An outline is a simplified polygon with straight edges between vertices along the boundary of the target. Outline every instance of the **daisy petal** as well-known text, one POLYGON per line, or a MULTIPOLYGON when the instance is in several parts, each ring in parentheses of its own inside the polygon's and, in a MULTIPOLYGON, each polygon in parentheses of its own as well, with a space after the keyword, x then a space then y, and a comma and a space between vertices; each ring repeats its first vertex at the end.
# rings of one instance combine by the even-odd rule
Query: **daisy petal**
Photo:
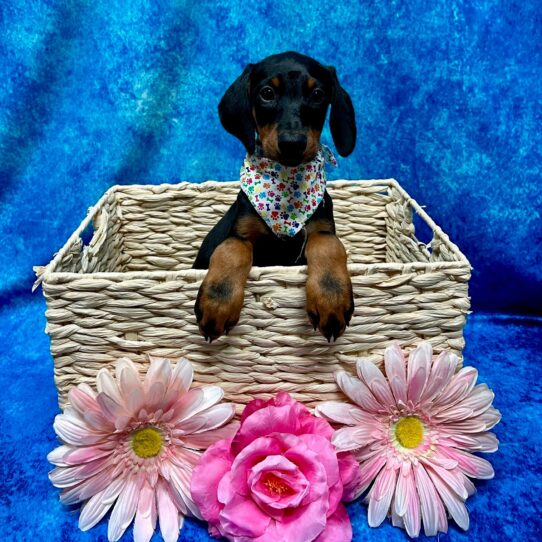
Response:
POLYGON ((100 411, 99 405, 97 403, 95 395, 96 394, 90 395, 81 384, 77 387, 75 387, 69 390, 68 395, 68 399, 70 404, 83 415, 84 415, 86 411, 91 410, 98 412, 100 411))
POLYGON ((432 481, 446 508, 458 526, 464 530, 467 530, 469 526, 469 519, 468 512, 462 500, 453 493, 434 471, 429 470, 428 473, 432 481))
POLYGON ((435 502, 439 500, 435 490, 434 486, 422 464, 418 462, 418 465, 414 467, 414 471, 419 499, 424 529, 426 536, 436 536, 438 528, 438 510, 435 502))
POLYGON ((124 401, 117 402, 112 397, 107 394, 100 392, 97 397, 97 401, 101 408, 102 412, 107 419, 113 423, 116 429, 122 431, 130 419, 130 416, 126 409, 124 401))
POLYGON ((455 354, 447 352, 441 352, 433 363, 427 384, 422 396, 422 401, 430 401, 447 386, 455 372, 459 359, 455 354))
POLYGON ((385 368, 390 387, 396 400, 397 405, 402 404, 406 405, 407 401, 407 390, 405 369, 406 367, 406 363, 401 349, 397 343, 393 343, 391 346, 387 347, 384 353, 385 368))
MULTIPOLYGON (((130 371, 132 375, 136 377, 139 384, 140 382, 139 373, 137 367, 130 358, 126 357, 122 357, 117 360, 115 364, 115 376, 118 383, 120 383, 121 379, 121 373, 126 369, 130 371)), ((119 389, 122 393, 125 391, 122 386, 119 385, 119 389)))
POLYGON ((410 475, 405 477, 407 508, 403 518, 406 530, 409 536, 413 538, 418 538, 421 527, 420 504, 413 472, 410 475))
POLYGON ((409 400, 416 404, 419 402, 427 382, 430 372, 432 357, 432 345, 428 342, 424 342, 411 352, 409 356, 407 376, 407 395, 409 400))
MULTIPOLYGON (((407 487, 408 483, 407 479, 410 475, 410 467, 407 472, 403 474, 402 470, 398 473, 396 485, 394 500, 394 510, 398 517, 402 517, 406 513, 408 504, 407 495, 407 487)), ((410 463, 407 464, 410 466, 410 463)))
POLYGON ((119 370, 117 365, 118 378, 120 389, 125 398, 127 411, 130 415, 134 415, 144 406, 145 398, 143 388, 139 375, 135 366, 131 361, 126 358, 123 358, 126 360, 119 370))
POLYGON ((178 538, 180 527, 179 514, 177 509, 175 506, 167 488, 163 483, 159 482, 156 488, 156 495, 159 521, 161 534, 165 542, 176 542, 178 538))
POLYGON ((385 377, 375 364, 367 359, 359 358, 356 364, 357 372, 359 377, 371 391, 377 400, 382 404, 394 404, 394 398, 387 381, 385 377))
POLYGON ((369 496, 368 521, 369 526, 373 527, 377 527, 381 524, 388 514, 395 487, 396 478, 397 472, 392 468, 389 467, 382 470, 377 478, 369 496))
POLYGON ((467 396, 473 388, 476 382, 478 375, 478 371, 472 367, 463 367, 460 371, 453 376, 447 387, 444 388, 440 394, 436 394, 434 401, 434 412, 437 413, 444 408, 448 409, 467 396))
POLYGON ((134 542, 150 542, 156 526, 157 514, 154 489, 153 490, 146 481, 140 492, 140 494, 134 524, 133 534, 134 538, 134 542))
POLYGON ((116 444, 115 442, 105 442, 95 446, 87 446, 76 448, 71 448, 65 453, 64 458, 65 466, 72 465, 78 465, 82 463, 86 463, 111 455, 116 444))
POLYGON ((360 471, 361 475, 358 489, 355 493, 354 499, 358 497, 365 492, 365 491, 373 481, 387 461, 386 457, 380 454, 375 454, 371 459, 360 465, 360 471))
POLYGON ((207 386, 203 388, 195 388, 190 390, 177 401, 174 407, 174 416, 179 423, 213 406, 223 398, 224 393, 221 387, 215 386, 207 386))
POLYGON ((441 453, 452 459, 456 460, 460 469, 468 476, 472 478, 483 479, 492 479, 494 476, 494 471, 492 465, 486 460, 469 453, 456 449, 451 449, 447 447, 441 447, 441 453))
POLYGON ((353 426, 367 423, 372 424, 374 420, 374 416, 370 416, 357 406, 347 403, 329 401, 327 402, 321 403, 315 407, 315 414, 328 420, 334 423, 353 426))
POLYGON ((108 526, 108 541, 115 542, 120 539, 123 534, 132 521, 134 517, 137 508, 138 494, 138 485, 135 478, 128 479, 123 487, 112 511, 108 526))
POLYGON ((220 440, 233 438, 239 427, 239 422, 232 422, 225 426, 208 431, 182 436, 183 446, 195 449, 205 449, 220 440))
POLYGON ((170 361, 168 359, 149 356, 150 361, 150 365, 145 376, 144 383, 144 388, 147 393, 154 382, 160 382, 166 390, 170 381, 172 370, 170 361))
POLYGON ((101 500, 103 492, 100 492, 92 497, 82 506, 79 518, 79 529, 82 531, 87 531, 96 525, 105 515, 111 507, 111 504, 103 504, 101 500))
POLYGON ((358 426, 351 427, 347 426, 348 427, 343 427, 335 431, 332 438, 332 442, 336 449, 340 451, 348 451, 358 449, 366 445, 374 440, 368 432, 358 426))
POLYGON ((107 369, 103 368, 98 372, 96 379, 96 383, 98 392, 104 394, 108 396, 115 402, 120 405, 124 403, 117 383, 111 374, 107 369))
POLYGON ((102 471, 93 477, 85 480, 79 484, 71 488, 63 490, 60 496, 61 502, 66 505, 71 505, 89 499, 95 494, 107 488, 111 483, 113 469, 107 469, 102 471))
POLYGON ((384 410, 384 407, 375 398, 371 392, 363 382, 343 371, 339 371, 335 373, 335 378, 338 386, 351 400, 365 410, 371 412, 379 412, 384 410))
POLYGON ((176 507, 185 514, 189 514, 202 520, 202 518, 200 513, 192 498, 190 487, 192 475, 192 471, 178 468, 172 468, 171 473, 171 487, 174 491, 171 492, 170 496, 177 497, 180 499, 175 499, 176 507))
POLYGON ((49 479, 54 486, 60 488, 70 487, 75 485, 82 481, 95 475, 110 465, 108 458, 103 458, 80 465, 65 468, 63 467, 57 467, 49 473, 49 479))
POLYGON ((172 374, 171 381, 170 385, 177 384, 179 389, 180 389, 181 393, 186 393, 189 389, 192 383, 193 377, 193 369, 191 363, 187 359, 183 358, 178 361, 172 374))
POLYGON ((212 430, 223 425, 231 420, 235 414, 235 406, 231 403, 220 403, 209 408, 197 415, 180 422, 177 427, 185 434, 199 433, 212 430))
POLYGON ((53 427, 57 435, 66 443, 73 446, 91 445, 101 443, 105 438, 104 434, 93 431, 84 423, 74 421, 63 414, 60 414, 55 417, 53 427))
POLYGON ((466 500, 468 497, 468 492, 463 483, 463 479, 461 475, 461 471, 459 469, 447 470, 440 467, 438 465, 432 464, 428 462, 428 467, 432 470, 455 492, 457 496, 463 500, 466 500))
MULTIPOLYGON (((497 451, 499 442, 494 433, 488 432, 476 434, 454 434, 449 436, 448 439, 455 447, 470 451, 474 451, 490 453, 497 451)), ((445 443, 445 439, 441 439, 441 443, 445 443)))
POLYGON ((397 514, 395 506, 395 498, 391 506, 391 518, 392 524, 394 527, 398 527, 402 529, 405 529, 403 518, 397 514))
POLYGON ((47 455, 47 460, 54 465, 59 466, 66 467, 69 465, 65 461, 64 456, 69 452, 75 449, 73 446, 63 445, 56 448, 47 455))
POLYGON ((452 405, 448 408, 444 406, 440 408, 436 417, 438 419, 442 418, 460 421, 472 417, 478 416, 485 412, 491 405, 494 398, 494 393, 484 384, 475 387, 468 396, 452 405))

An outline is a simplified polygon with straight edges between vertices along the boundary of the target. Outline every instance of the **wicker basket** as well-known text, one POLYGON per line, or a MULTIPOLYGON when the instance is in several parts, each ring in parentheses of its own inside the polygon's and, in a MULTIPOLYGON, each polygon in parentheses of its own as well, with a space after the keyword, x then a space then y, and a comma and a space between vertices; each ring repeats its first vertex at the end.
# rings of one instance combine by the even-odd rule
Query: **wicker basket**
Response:
POLYGON ((238 182, 207 182, 200 184, 115 186, 108 190, 49 264, 36 269, 47 301, 47 318, 60 405, 64 407, 69 387, 81 382, 93 383, 98 369, 111 365, 117 357, 128 356, 139 365, 147 363, 147 354, 172 358, 184 356, 194 364, 197 383, 214 383, 223 386, 227 398, 241 405, 257 395, 265 397, 285 389, 307 404, 339 397, 333 378, 334 369, 351 367, 357 357, 365 356, 377 361, 390 341, 397 340, 408 349, 423 339, 430 341, 437 352, 447 348, 461 355, 465 320, 469 308, 468 283, 471 268, 467 259, 413 199, 393 180, 329 182, 329 192, 333 199, 338 234, 347 249, 356 307, 350 326, 341 338, 330 344, 310 327, 304 308, 306 270, 305 266, 253 268, 249 276, 241 319, 230 335, 208 345, 198 333, 193 309, 196 295, 205 271, 190 269, 204 236, 233 202, 240 186, 238 182), (414 236, 413 211, 432 229, 433 239, 427 246, 414 236), (86 247, 81 239, 92 238, 86 247))

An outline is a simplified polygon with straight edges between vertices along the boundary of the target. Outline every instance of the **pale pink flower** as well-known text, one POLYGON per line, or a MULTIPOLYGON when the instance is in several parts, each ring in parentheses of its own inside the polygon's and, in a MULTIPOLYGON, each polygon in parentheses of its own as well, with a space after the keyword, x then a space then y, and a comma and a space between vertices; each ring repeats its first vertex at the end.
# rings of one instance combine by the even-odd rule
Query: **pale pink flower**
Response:
POLYGON ((402 351, 396 343, 388 347, 384 354, 386 377, 371 361, 360 359, 357 363, 358 379, 342 371, 336 373, 336 380, 340 388, 357 406, 348 403, 330 402, 319 405, 316 410, 318 414, 333 422, 346 425, 335 432, 333 442, 338 450, 352 450, 360 462, 362 480, 357 492, 358 497, 370 487, 367 497, 369 526, 376 527, 390 514, 393 525, 404 528, 411 537, 419 536, 422 520, 426 536, 448 531, 448 513, 463 530, 469 527, 469 515, 464 501, 476 490, 470 478, 489 479, 495 476, 491 464, 470 452, 495 452, 499 441, 489 430, 499 422, 501 415, 492 405, 494 394, 484 383, 476 386, 477 370, 467 366, 456 373, 458 358, 454 354, 443 352, 433 361, 431 345, 427 341, 410 353, 407 367, 402 351))
POLYGON ((218 404, 224 395, 220 387, 212 386, 190 389, 193 373, 191 364, 183 358, 173 367, 168 359, 150 358, 151 364, 142 383, 135 365, 126 357, 116 362, 116 378, 106 369, 99 370, 96 380, 98 393, 84 383, 69 391, 69 406, 55 418, 54 429, 64 444, 51 452, 47 459, 57 467, 49 473, 50 481, 62 490, 59 500, 68 505, 83 502, 78 525, 84 532, 97 524, 112 507, 108 528, 108 539, 113 542, 119 539, 134 519, 134 541, 146 542, 151 539, 158 518, 162 535, 166 542, 176 541, 185 515, 199 515, 190 493, 191 473, 203 450, 218 440, 233 435, 237 426, 223 426, 235 415, 233 404, 218 404))
POLYGON ((255 400, 246 406, 242 415, 240 427, 234 438, 219 441, 206 451, 194 471, 192 482, 192 495, 203 516, 209 523, 209 531, 215 536, 223 536, 235 542, 350 542, 352 535, 350 520, 341 500, 350 500, 359 482, 359 466, 351 453, 337 453, 331 442, 333 428, 324 420, 316 417, 287 393, 282 392, 269 401, 255 400))

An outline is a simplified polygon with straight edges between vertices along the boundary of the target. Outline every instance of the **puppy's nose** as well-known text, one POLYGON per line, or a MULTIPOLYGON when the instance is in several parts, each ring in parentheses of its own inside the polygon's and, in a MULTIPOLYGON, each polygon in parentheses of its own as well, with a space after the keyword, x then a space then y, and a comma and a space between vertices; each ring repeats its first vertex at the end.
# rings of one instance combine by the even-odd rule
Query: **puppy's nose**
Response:
POLYGON ((289 133, 285 133, 280 136, 278 142, 279 149, 282 155, 286 157, 301 157, 304 152, 306 148, 307 142, 307 137, 303 134, 289 133))

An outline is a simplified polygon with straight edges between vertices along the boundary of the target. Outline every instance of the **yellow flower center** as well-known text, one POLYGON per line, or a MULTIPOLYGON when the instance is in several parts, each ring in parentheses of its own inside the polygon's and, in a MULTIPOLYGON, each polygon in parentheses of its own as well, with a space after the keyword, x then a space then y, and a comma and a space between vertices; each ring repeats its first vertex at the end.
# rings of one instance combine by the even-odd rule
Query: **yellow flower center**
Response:
POLYGON ((163 443, 163 439, 161 433, 156 428, 150 427, 143 428, 140 428, 133 432, 131 442, 134 453, 141 458, 149 458, 157 456, 161 451, 163 443))
POLYGON ((408 416, 400 419, 395 426, 395 435, 401 446, 411 449, 419 446, 423 439, 424 429, 422 422, 416 417, 412 416, 408 416))
POLYGON ((263 483, 272 494, 277 494, 280 496, 284 493, 291 493, 291 488, 287 485, 279 478, 271 473, 267 475, 263 483))

